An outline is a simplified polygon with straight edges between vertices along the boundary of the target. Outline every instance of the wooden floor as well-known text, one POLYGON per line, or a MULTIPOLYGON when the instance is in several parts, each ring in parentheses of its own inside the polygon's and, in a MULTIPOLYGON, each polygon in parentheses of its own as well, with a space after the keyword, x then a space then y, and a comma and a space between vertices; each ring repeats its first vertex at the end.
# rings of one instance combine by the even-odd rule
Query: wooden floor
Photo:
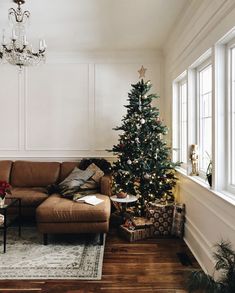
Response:
POLYGON ((51 292, 60 293, 64 292, 69 293, 131 293, 137 292, 144 293, 148 292, 165 293, 182 293, 187 292, 185 289, 185 281, 187 272, 193 268, 197 268, 198 264, 183 241, 176 239, 159 239, 140 241, 133 243, 129 243, 118 236, 116 230, 113 230, 108 236, 106 240, 102 280, 98 281, 6 281, 0 281, 0 292, 51 292), (176 253, 187 253, 192 263, 192 266, 186 266, 182 265, 176 253))

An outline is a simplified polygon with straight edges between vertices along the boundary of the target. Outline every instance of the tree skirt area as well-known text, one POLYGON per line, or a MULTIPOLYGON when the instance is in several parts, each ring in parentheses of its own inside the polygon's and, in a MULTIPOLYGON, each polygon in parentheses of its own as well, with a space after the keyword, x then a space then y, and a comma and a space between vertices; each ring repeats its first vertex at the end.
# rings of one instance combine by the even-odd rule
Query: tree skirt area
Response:
POLYGON ((49 243, 47 246, 43 245, 42 236, 37 231, 35 227, 23 227, 21 239, 18 236, 18 229, 14 227, 7 230, 7 250, 5 254, 3 252, 3 235, 1 230, 0 235, 0 280, 12 279, 65 279, 88 280, 100 280, 102 275, 102 270, 104 250, 104 245, 98 245, 98 235, 49 235, 49 243))

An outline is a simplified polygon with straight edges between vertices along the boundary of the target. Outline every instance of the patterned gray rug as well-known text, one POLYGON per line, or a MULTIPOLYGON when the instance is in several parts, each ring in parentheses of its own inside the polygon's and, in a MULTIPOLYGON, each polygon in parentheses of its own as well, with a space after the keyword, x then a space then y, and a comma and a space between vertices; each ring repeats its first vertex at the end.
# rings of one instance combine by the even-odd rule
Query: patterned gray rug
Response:
POLYGON ((23 227, 21 239, 18 237, 17 228, 9 228, 8 232, 7 247, 7 251, 4 255, 3 250, 2 231, 0 234, 0 280, 12 279, 65 279, 88 280, 100 280, 102 275, 102 270, 104 250, 104 245, 98 245, 97 236, 91 235, 64 235, 50 236, 48 245, 44 246, 42 243, 42 239, 41 235, 37 233, 36 228, 23 227))

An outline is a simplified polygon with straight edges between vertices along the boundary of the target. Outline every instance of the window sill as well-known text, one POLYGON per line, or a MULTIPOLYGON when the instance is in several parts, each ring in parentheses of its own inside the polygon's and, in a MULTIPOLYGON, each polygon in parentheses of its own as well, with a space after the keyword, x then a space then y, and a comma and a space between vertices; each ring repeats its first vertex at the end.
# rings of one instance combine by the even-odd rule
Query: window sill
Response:
POLYGON ((219 197, 234 206, 235 206, 235 195, 229 192, 224 190, 222 191, 217 191, 209 187, 208 183, 205 182, 205 180, 197 176, 191 176, 187 175, 187 171, 181 168, 177 168, 176 171, 188 179, 198 184, 206 190, 214 195, 218 196, 219 197))

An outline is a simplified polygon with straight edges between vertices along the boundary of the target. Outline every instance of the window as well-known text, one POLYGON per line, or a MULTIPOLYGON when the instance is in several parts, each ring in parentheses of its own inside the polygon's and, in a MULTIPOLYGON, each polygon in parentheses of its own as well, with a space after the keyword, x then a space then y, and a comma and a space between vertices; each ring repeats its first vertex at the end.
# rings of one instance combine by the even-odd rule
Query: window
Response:
MULTIPOLYGON (((174 161, 180 161, 184 164, 180 166, 186 170, 189 176, 191 172, 191 163, 187 164, 188 160, 188 148, 194 144, 198 145, 199 162, 199 176, 206 179, 206 173, 211 159, 213 164, 212 181, 214 190, 224 198, 234 203, 235 189, 235 26, 233 29, 210 48, 189 66, 185 70, 173 83, 173 155, 174 161)), ((199 177, 198 183, 202 183, 199 177)))
POLYGON ((187 165, 187 84, 186 80, 184 80, 179 83, 179 107, 180 105, 179 114, 179 154, 180 160, 183 164, 183 168, 186 163, 187 165))
POLYGON ((227 169, 228 167, 228 178, 227 182, 228 190, 234 192, 235 190, 235 42, 233 41, 228 46, 228 70, 229 68, 228 75, 228 96, 227 119, 228 124, 227 122, 228 133, 227 131, 228 139, 228 154, 227 158, 228 164, 227 169))
POLYGON ((231 86, 232 90, 231 94, 230 105, 231 108, 229 120, 230 125, 231 137, 230 157, 231 159, 231 171, 230 169, 231 176, 230 181, 232 186, 233 185, 235 188, 235 48, 232 48, 231 51, 232 56, 231 57, 232 61, 231 63, 232 69, 231 86))
POLYGON ((200 175, 205 175, 208 165, 212 155, 212 66, 208 61, 203 63, 200 67, 197 68, 197 96, 198 102, 197 100, 198 107, 197 111, 198 125, 198 129, 197 134, 199 150, 199 167, 200 175))
POLYGON ((188 123, 187 116, 187 84, 186 73, 181 74, 174 82, 173 86, 174 92, 173 115, 174 113, 173 124, 173 151, 174 149, 173 157, 174 161, 178 161, 182 162, 181 168, 187 169, 187 148, 188 144, 187 137, 187 126, 188 128, 187 121, 188 123))

